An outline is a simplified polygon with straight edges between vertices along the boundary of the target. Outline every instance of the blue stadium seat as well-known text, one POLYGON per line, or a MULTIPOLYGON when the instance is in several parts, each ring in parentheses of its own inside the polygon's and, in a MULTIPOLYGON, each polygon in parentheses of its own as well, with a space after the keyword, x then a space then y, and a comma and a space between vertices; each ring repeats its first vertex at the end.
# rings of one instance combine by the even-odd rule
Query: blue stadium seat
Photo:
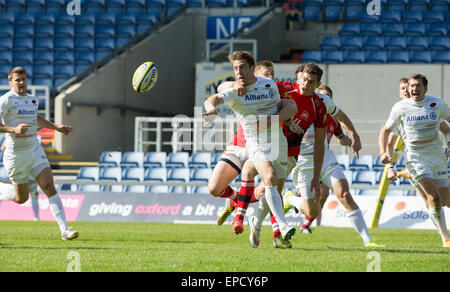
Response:
POLYGON ((148 186, 146 189, 147 192, 156 193, 168 193, 169 191, 169 186, 165 185, 156 185, 154 186, 148 186))
POLYGON ((145 0, 127 0, 125 3, 125 8, 126 12, 140 13, 144 12, 145 4, 145 0))
POLYGON ((75 29, 75 36, 78 38, 94 38, 95 36, 95 25, 91 24, 76 24, 75 29))
POLYGON ((95 25, 96 18, 96 14, 88 13, 82 13, 82 14, 78 16, 78 15, 76 16, 75 21, 76 25, 95 25))
POLYGON ((421 11, 405 11, 403 14, 402 21, 405 23, 418 23, 423 22, 423 12, 421 11))
POLYGON ((34 38, 34 42, 33 47, 34 51, 46 51, 48 52, 53 51, 54 47, 54 38, 34 38))
POLYGON ((359 19, 359 22, 364 23, 379 23, 381 19, 382 18, 378 15, 374 14, 375 15, 370 15, 366 13, 362 13, 362 14, 359 19))
POLYGON ((381 23, 363 23, 361 26, 361 30, 360 34, 363 35, 373 35, 375 36, 382 35, 383 31, 383 27, 381 23))
MULTIPOLYGON (((54 85, 53 80, 53 78, 33 78, 32 80, 32 84, 35 85, 40 85, 49 86, 51 89, 54 85)), ((30 80, 29 78, 28 80, 30 80)))
POLYGON ((353 158, 350 164, 349 165, 350 170, 372 170, 373 162, 373 156, 369 154, 362 154, 364 155, 359 155, 359 160, 355 155, 353 158))
POLYGON ((354 176, 354 172, 353 172, 349 170, 345 170, 343 171, 349 185, 352 185, 353 184, 354 176))
POLYGON ((189 7, 201 7, 202 5, 202 0, 186 0, 186 6, 189 7))
POLYGON ((81 184, 83 185, 78 185, 77 191, 86 192, 100 192, 101 190, 101 189, 100 185, 96 184, 81 184))
POLYGON ((321 5, 319 1, 318 1, 315 3, 311 1, 308 3, 305 2, 302 7, 302 11, 303 19, 306 20, 319 20, 320 16, 321 9, 321 5))
POLYGON ((65 5, 65 0, 46 0, 45 11, 48 13, 55 13, 57 14, 62 12, 65 11, 66 6, 65 5))
POLYGON ((105 2, 105 11, 111 13, 111 12, 116 13, 124 11, 126 0, 109 0, 105 2))
POLYGON ((169 169, 167 181, 176 181, 189 182, 190 180, 190 169, 188 168, 173 168, 169 169))
POLYGON ((143 167, 144 157, 144 153, 142 152, 127 151, 129 152, 125 152, 122 156, 122 159, 120 165, 122 167, 138 167, 142 168, 143 167))
POLYGON ((336 21, 340 20, 341 16, 341 10, 342 6, 340 3, 334 2, 329 2, 327 1, 322 5, 323 9, 323 19, 325 20, 332 21, 336 21))
POLYGON ((54 37, 55 32, 54 25, 52 24, 39 24, 35 25, 34 33, 33 37, 54 37))
POLYGON ((24 12, 25 10, 25 0, 7 0, 9 1, 5 1, 5 11, 9 13, 13 13, 24 12))
POLYGON ((423 36, 415 36, 411 37, 407 37, 407 49, 410 50, 423 50, 428 48, 428 38, 423 36))
MULTIPOLYGON (((13 39, 12 37, 6 38, 7 37, 2 37, 2 41, 0 43, 0 51, 8 51, 9 54, 10 52, 12 57, 12 55, 13 45, 13 39)), ((0 63, 4 63, 5 61, 5 59, 2 59, 0 62, 0 63)), ((0 53, 5 53, 3 52, 2 52, 0 53)), ((11 56, 11 60, 12 58, 11 56)))
POLYGON ((378 194, 378 190, 376 189, 364 189, 360 190, 360 191, 358 195, 363 196, 377 196, 378 194))
POLYGON ((115 42, 113 38, 97 38, 95 39, 96 51, 111 51, 115 49, 115 42))
POLYGON ((366 63, 386 63, 387 61, 387 56, 386 51, 370 50, 367 51, 366 59, 366 63))
POLYGON ((322 51, 318 50, 305 50, 303 53, 301 61, 303 63, 313 62, 317 63, 321 63, 322 61, 322 51))
POLYGON ((426 25, 423 23, 406 23, 404 27, 404 33, 406 36, 415 35, 424 35, 426 32, 426 25))
POLYGON ((100 37, 109 38, 114 38, 116 29, 114 25, 115 24, 97 24, 95 27, 95 36, 96 38, 100 37))
POLYGON ((132 181, 143 182, 144 176, 144 171, 146 170, 142 167, 126 167, 123 169, 122 176, 122 181, 132 181))
POLYGON ((136 30, 135 25, 131 24, 123 24, 116 27, 115 33, 116 37, 128 38, 132 38, 135 37, 136 33, 136 30))
POLYGON ((85 12, 94 13, 96 13, 103 12, 103 11, 105 7, 105 2, 108 0, 87 0, 86 2, 85 0, 84 6, 85 12))
POLYGON ((45 8, 45 0, 27 0, 26 3, 26 12, 31 13, 33 13, 44 12, 45 8))
POLYGON ((426 23, 444 23, 445 21, 445 12, 443 11, 426 11, 424 15, 423 20, 426 23))
POLYGON ((372 169, 376 171, 378 171, 383 170, 385 165, 381 163, 380 159, 381 159, 379 155, 378 155, 375 160, 373 164, 373 165, 372 169))
POLYGON ((160 167, 165 168, 166 166, 167 155, 166 152, 149 152, 145 154, 144 161, 143 163, 144 167, 160 167))
POLYGON ((33 39, 28 37, 16 37, 18 38, 14 38, 14 50, 17 51, 31 51, 33 48, 33 39))
POLYGON ((209 194, 209 191, 207 186, 195 186, 191 189, 191 193, 198 194, 209 194))
MULTIPOLYGON (((145 3, 147 9, 147 11, 149 7, 164 7, 166 4, 166 0, 147 0, 145 1, 146 5, 145 3)), ((225 2, 226 4, 226 1, 225 2)))
POLYGON ((346 50, 348 51, 344 51, 344 63, 365 63, 365 52, 361 50, 346 50))
POLYGON ((447 12, 449 8, 449 5, 448 0, 432 0, 429 5, 430 9, 430 11, 436 11, 441 12, 439 11, 447 12))
POLYGON ((222 156, 222 153, 218 152, 220 153, 215 153, 213 156, 211 163, 211 167, 214 168, 217 164, 222 156))
POLYGON ((57 37, 73 38, 75 35, 75 26, 72 24, 59 24, 61 25, 56 25, 54 36, 57 37))
POLYGON ((95 43, 93 38, 75 38, 74 44, 74 48, 75 52, 84 51, 94 51, 95 47, 95 43))
POLYGON ((32 64, 33 62, 33 54, 31 50, 29 51, 22 51, 14 52, 13 55, 13 63, 20 64, 32 64))
POLYGON ((364 12, 365 14, 365 10, 363 10, 363 6, 358 4, 347 4, 349 5, 344 6, 344 11, 345 19, 348 20, 359 20, 359 19, 364 12))
POLYGON ((191 186, 187 186, 186 188, 183 186, 171 186, 170 185, 168 193, 169 192, 170 193, 191 193, 191 186))
POLYGON ((34 65, 33 68, 33 78, 53 78, 53 65, 34 65))
POLYGON ((338 163, 342 166, 344 170, 349 170, 350 161, 350 157, 346 154, 336 154, 336 158, 338 163))
POLYGON ((118 151, 103 151, 101 155, 98 164, 99 166, 116 167, 120 167, 120 165, 122 158, 122 152, 118 151))
POLYGON ((344 36, 342 37, 341 48, 343 50, 358 50, 363 48, 363 37, 359 36, 344 36))
POLYGON ((444 50, 440 51, 433 51, 432 54, 432 62, 434 63, 438 63, 449 64, 450 62, 450 51, 448 50, 444 50))
POLYGON ((53 52, 41 51, 36 51, 34 52, 33 61, 35 65, 38 65, 44 64, 46 65, 53 64, 54 60, 54 56, 53 52))
POLYGON ((397 170, 400 170, 406 167, 405 162, 405 156, 400 156, 396 161, 395 166, 397 170))
POLYGON ((69 51, 58 51, 54 52, 54 63, 57 64, 73 64, 74 62, 74 53, 69 51))
POLYGON ((121 13, 116 16, 116 25, 120 26, 121 25, 135 25, 136 23, 136 15, 131 13, 121 13))
POLYGON ((211 152, 199 152, 195 153, 192 153, 192 155, 190 157, 188 166, 191 168, 196 167, 205 167, 210 168, 211 166, 212 155, 211 152))
POLYGON ((331 49, 340 49, 342 42, 341 37, 337 36, 325 36, 322 41, 320 45, 320 49, 322 50, 331 49))
POLYGON ((444 36, 448 34, 448 28, 446 24, 444 23, 432 23, 428 25, 427 28, 426 34, 429 36, 433 36, 437 35, 437 36, 441 35, 444 36))
POLYGON ((383 33, 385 36, 389 36, 394 35, 400 36, 404 34, 404 27, 403 23, 385 23, 384 26, 383 33))
POLYGON ((396 10, 387 10, 382 12, 380 20, 383 23, 398 23, 402 21, 402 11, 396 10))
POLYGON ((387 62, 390 63, 409 63, 410 61, 409 52, 404 50, 392 50, 387 52, 387 62))
POLYGON ((75 46, 74 45, 74 39, 72 38, 55 38, 54 41, 54 50, 55 52, 60 51, 73 51, 75 46))
POLYGON ((122 168, 120 167, 101 167, 100 169, 99 182, 109 181, 120 182, 122 178, 122 168))
POLYGON ((75 76, 74 64, 55 64, 54 67, 54 73, 53 78, 68 79, 75 76))
POLYGON ((55 23, 57 26, 61 25, 65 25, 69 24, 74 25, 75 23, 75 16, 66 14, 67 13, 56 13, 55 23))
POLYGON ((0 25, 0 36, 1 38, 12 37, 14 36, 14 26, 11 24, 3 24, 5 25, 0 25))
POLYGON ((361 24, 358 22, 345 22, 342 27, 338 34, 341 36, 356 36, 360 34, 361 30, 361 24))
POLYGON ((127 185, 123 187, 123 192, 130 193, 145 193, 146 191, 146 186, 144 185, 127 185))
POLYGON ((144 181, 156 181, 165 182, 167 181, 167 177, 168 169, 164 167, 149 167, 151 168, 147 168, 144 173, 144 181))
POLYGON ((410 63, 430 63, 432 62, 432 58, 431 51, 411 51, 410 54, 410 63))
POLYGON ((125 45, 126 45, 130 42, 131 38, 129 37, 116 37, 115 42, 115 46, 116 48, 120 48, 125 45))
POLYGON ((21 25, 16 25, 15 28, 14 36, 17 37, 33 37, 34 33, 34 26, 31 24, 19 24, 21 25))
POLYGON ((212 169, 210 168, 197 168, 192 171, 192 174, 190 178, 190 181, 201 181, 208 182, 210 178, 212 173, 212 169))
POLYGON ((383 50, 385 47, 385 38, 382 36, 365 36, 363 40, 363 48, 366 50, 383 50))
POLYGON ((389 36, 387 37, 386 38, 385 49, 390 50, 394 49, 397 50, 402 50, 406 49, 407 45, 407 37, 401 36, 389 36))
POLYGON ((417 2, 414 1, 416 0, 410 0, 408 6, 408 10, 413 11, 418 11, 425 12, 427 9, 427 3, 421 2, 423 3, 417 2))
POLYGON ((429 49, 434 50, 446 50, 450 49, 450 37, 444 36, 431 36, 429 40, 429 49))
POLYGON ((344 59, 343 52, 338 50, 324 50, 323 53, 322 58, 322 62, 327 63, 343 63, 344 61, 344 59))
POLYGON ((95 54, 92 52, 82 51, 80 52, 75 52, 75 56, 74 59, 75 59, 74 63, 77 64, 83 64, 90 65, 94 63, 95 61, 95 54))
POLYGON ((15 14, 5 13, 0 13, 0 25, 14 25, 15 23, 15 14))
POLYGON ((355 177, 353 181, 353 184, 361 184, 376 185, 376 171, 368 170, 357 170, 356 173, 355 177))
POLYGON ((169 153, 166 164, 166 167, 175 167, 188 168, 189 158, 189 153, 185 152, 172 152, 170 153, 169 153))
POLYGON ((86 167, 85 165, 85 167, 81 167, 78 174, 77 175, 77 180, 87 180, 97 182, 99 178, 99 167, 95 166, 86 167))

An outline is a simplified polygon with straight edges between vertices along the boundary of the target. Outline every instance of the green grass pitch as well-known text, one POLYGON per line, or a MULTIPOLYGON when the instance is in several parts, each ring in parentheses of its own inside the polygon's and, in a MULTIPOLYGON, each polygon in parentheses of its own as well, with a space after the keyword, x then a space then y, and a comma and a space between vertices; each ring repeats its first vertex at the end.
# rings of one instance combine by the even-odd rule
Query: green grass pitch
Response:
POLYGON ((442 247, 439 235, 433 230, 377 229, 370 230, 374 239, 388 246, 381 249, 366 249, 360 238, 352 228, 337 228, 317 227, 312 234, 296 234, 292 240, 293 248, 288 250, 275 249, 272 245, 271 226, 263 226, 260 248, 252 249, 248 241, 249 228, 246 224, 244 233, 239 235, 232 234, 231 226, 166 224, 158 223, 120 223, 74 222, 74 229, 80 231, 80 237, 72 241, 61 241, 56 223, 52 222, 33 222, 1 221, 0 226, 0 271, 59 271, 76 270, 84 272, 97 271, 199 272, 267 272, 334 271, 350 271, 365 272, 372 269, 377 269, 382 272, 399 271, 433 271, 450 272, 450 251, 442 247))

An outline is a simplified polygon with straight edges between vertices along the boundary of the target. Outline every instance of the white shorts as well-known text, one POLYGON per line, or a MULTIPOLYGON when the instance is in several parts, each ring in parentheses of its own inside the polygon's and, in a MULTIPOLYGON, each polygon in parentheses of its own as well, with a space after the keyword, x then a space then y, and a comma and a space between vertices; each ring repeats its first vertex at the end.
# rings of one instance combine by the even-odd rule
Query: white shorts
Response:
POLYGON ((222 155, 220 159, 222 161, 226 162, 236 169, 239 173, 241 172, 246 160, 248 159, 245 147, 241 147, 232 145, 228 145, 225 151, 222 155))
POLYGON ((35 178, 41 171, 50 166, 49 162, 46 157, 46 155, 42 147, 39 144, 33 151, 26 153, 12 153, 8 151, 5 151, 4 158, 4 164, 6 171, 7 169, 8 176, 12 184, 20 184, 29 183, 30 177, 35 178))
POLYGON ((438 187, 448 187, 448 166, 446 157, 440 148, 433 152, 420 153, 418 152, 406 152, 406 162, 405 164, 408 171, 411 175, 413 183, 418 182, 424 178, 430 178, 435 179, 438 187))
MULTIPOLYGON (((293 171, 293 179, 296 186, 296 191, 300 193, 304 197, 307 199, 315 198, 315 192, 310 192, 311 182, 314 175, 314 159, 312 154, 310 155, 299 155, 296 166, 293 171)), ((323 162, 321 172, 321 182, 329 188, 331 188, 338 181, 342 179, 346 179, 344 172, 342 168, 337 161, 334 153, 329 149, 325 149, 323 162)))

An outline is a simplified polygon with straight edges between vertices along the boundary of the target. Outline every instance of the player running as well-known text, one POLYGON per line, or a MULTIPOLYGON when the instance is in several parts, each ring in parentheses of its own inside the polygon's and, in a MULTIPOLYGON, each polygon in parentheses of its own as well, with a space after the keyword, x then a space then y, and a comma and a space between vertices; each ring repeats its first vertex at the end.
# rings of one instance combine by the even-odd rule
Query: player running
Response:
MULTIPOLYGON (((206 113, 203 114, 210 122, 217 113, 215 108, 223 103, 229 105, 238 118, 243 129, 246 140, 246 154, 259 173, 265 185, 265 195, 273 213, 277 217, 283 239, 288 241, 295 233, 295 228, 288 226, 283 213, 282 199, 277 190, 277 176, 284 176, 284 168, 287 158, 287 146, 286 139, 282 133, 277 114, 281 101, 277 87, 274 81, 259 77, 255 77, 254 72, 255 61, 250 53, 242 51, 236 51, 229 55, 229 59, 232 64, 236 78, 246 84, 246 94, 241 97, 232 88, 226 89, 208 98, 204 104, 206 113)), ((242 219, 236 224, 235 233, 241 233, 243 229, 242 219)), ((293 114, 286 118, 288 120, 293 114)))
POLYGON ((31 175, 34 178, 48 198, 50 209, 53 214, 60 229, 63 240, 71 240, 78 237, 78 232, 72 230, 67 226, 64 209, 60 198, 55 189, 52 172, 44 151, 37 138, 37 127, 53 129, 66 135, 72 131, 72 127, 67 125, 58 125, 46 120, 38 115, 38 98, 27 93, 27 77, 25 69, 21 67, 15 67, 9 71, 8 75, 9 85, 12 89, 0 98, 0 115, 2 123, 0 123, 0 132, 6 132, 6 147, 4 157, 4 165, 8 173, 12 185, 6 185, 0 196, 0 200, 11 200, 19 204, 25 203, 29 197, 29 185, 28 180, 31 175))
POLYGON ((380 131, 379 144, 382 163, 393 163, 393 158, 387 147, 388 137, 392 131, 399 127, 405 145, 406 167, 412 178, 424 191, 426 198, 426 205, 429 211, 430 217, 442 239, 443 247, 450 247, 450 242, 445 220, 445 215, 440 198, 448 195, 448 184, 447 161, 438 139, 440 119, 450 120, 450 111, 447 105, 441 98, 425 95, 428 88, 428 80, 424 75, 414 74, 408 80, 408 89, 410 98, 401 100, 394 105, 387 121, 380 131))

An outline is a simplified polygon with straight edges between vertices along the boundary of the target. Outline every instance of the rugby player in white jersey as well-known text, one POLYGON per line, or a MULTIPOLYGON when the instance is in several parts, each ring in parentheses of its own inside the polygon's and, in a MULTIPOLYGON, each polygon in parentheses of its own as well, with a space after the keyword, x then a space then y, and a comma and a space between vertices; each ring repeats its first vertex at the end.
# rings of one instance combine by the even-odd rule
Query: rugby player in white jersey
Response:
POLYGON ((66 135, 72 131, 72 127, 67 125, 58 125, 46 120, 38 115, 38 98, 27 93, 27 78, 25 69, 21 67, 15 67, 9 71, 8 75, 9 85, 11 89, 8 93, 0 97, 0 132, 6 133, 6 147, 4 155, 4 165, 8 173, 8 176, 12 184, 10 187, 4 187, 0 196, 0 200, 10 200, 20 204, 25 203, 29 197, 29 185, 28 181, 30 176, 34 177, 39 186, 48 197, 50 209, 56 220, 61 232, 63 240, 71 240, 78 237, 78 232, 73 230, 67 226, 64 208, 61 200, 56 191, 53 179, 53 175, 45 153, 37 137, 37 127, 53 129, 66 135))
MULTIPOLYGON (((288 226, 283 211, 282 199, 277 189, 277 176, 283 177, 287 160, 287 143, 280 126, 277 114, 281 101, 277 86, 273 80, 254 76, 255 61, 250 53, 243 51, 236 51, 229 55, 229 59, 232 65, 236 79, 243 82, 246 86, 246 92, 245 96, 239 96, 233 88, 228 88, 208 98, 204 104, 206 113, 202 114, 207 118, 217 115, 216 109, 217 105, 225 104, 229 105, 236 115, 243 128, 246 141, 246 150, 249 161, 253 164, 260 175, 265 185, 265 196, 272 212, 277 219, 283 239, 288 241, 295 233, 295 228, 288 226)), ((242 219, 239 225, 243 226, 242 219)))
POLYGON ((426 205, 429 211, 430 217, 440 234, 444 247, 450 247, 450 242, 445 220, 445 215, 440 198, 448 195, 448 174, 447 160, 442 150, 438 136, 441 119, 450 120, 450 111, 447 105, 441 98, 425 95, 428 88, 428 80, 424 75, 414 74, 408 80, 408 89, 410 98, 401 100, 394 105, 387 121, 380 131, 379 140, 381 163, 392 163, 393 158, 387 147, 388 140, 390 133, 400 126, 405 147, 406 167, 413 180, 417 182, 424 192, 426 197, 426 205))

